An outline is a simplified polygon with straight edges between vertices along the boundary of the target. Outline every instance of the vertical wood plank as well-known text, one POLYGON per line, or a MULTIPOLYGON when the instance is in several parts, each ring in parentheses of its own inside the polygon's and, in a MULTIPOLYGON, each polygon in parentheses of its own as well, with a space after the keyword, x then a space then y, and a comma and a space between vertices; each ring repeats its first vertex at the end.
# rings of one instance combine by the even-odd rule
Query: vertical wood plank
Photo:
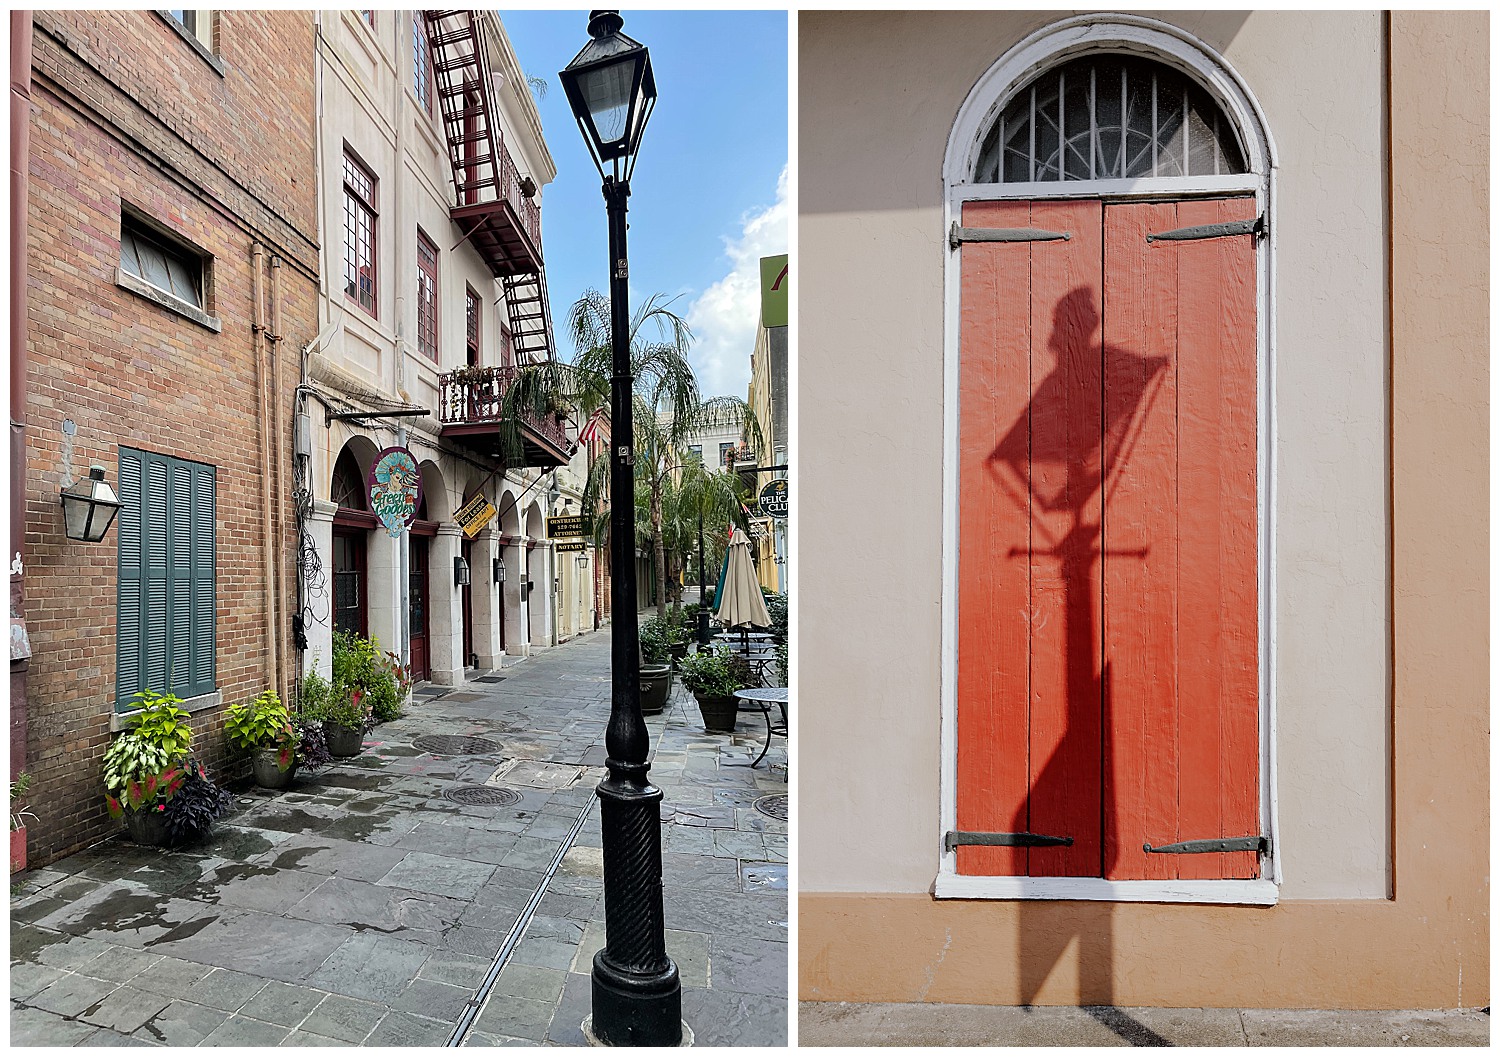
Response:
POLYGON ((1109 682, 1105 689, 1104 769, 1109 780, 1103 811, 1110 821, 1103 874, 1110 879, 1170 879, 1177 875, 1173 857, 1146 855, 1141 845, 1176 841, 1178 734, 1175 711, 1177 675, 1177 403, 1175 357, 1178 322, 1176 258, 1145 241, 1145 234, 1178 226, 1173 203, 1110 204, 1105 216, 1104 437, 1106 476, 1103 545, 1105 623, 1104 646, 1109 682))
MULTIPOLYGON (((1010 832, 1016 817, 1025 815, 1029 786, 1028 756, 1029 588, 1025 554, 1030 542, 1030 503, 1025 480, 991 458, 997 448, 1024 471, 1030 453, 1025 413, 1030 396, 1030 250, 1026 244, 969 243, 962 247, 959 421, 959 558, 957 709, 957 826, 961 831, 1010 832)), ((998 847, 960 847, 956 864, 959 874, 1025 875, 1026 849, 998 847)), ((963 206, 963 225, 977 227, 1030 227, 1028 202, 970 203, 963 206)))
POLYGON ((1031 351, 1033 390, 1030 406, 1032 518, 1031 573, 1031 785, 1029 827, 1033 833, 1073 837, 1072 847, 1032 849, 1027 871, 1033 876, 1099 876, 1101 848, 1100 782, 1099 571, 1094 552, 1099 523, 1101 376, 1099 359, 1102 255, 1101 203, 1084 201, 1032 203, 1032 224, 1038 228, 1070 232, 1070 241, 1032 244, 1031 351))
MULTIPOLYGON (((1193 632, 1183 638, 1178 719, 1183 735, 1179 795, 1182 839, 1247 836, 1258 833, 1258 710, 1256 542, 1255 247, 1248 237, 1182 243, 1177 254, 1182 320, 1179 349, 1183 414, 1180 429, 1180 623, 1193 632)), ((1179 876, 1195 878, 1256 877, 1259 859, 1251 852, 1182 856, 1179 876)), ((1252 218, 1256 207, 1250 198, 1181 203, 1178 221, 1185 226, 1252 218)))

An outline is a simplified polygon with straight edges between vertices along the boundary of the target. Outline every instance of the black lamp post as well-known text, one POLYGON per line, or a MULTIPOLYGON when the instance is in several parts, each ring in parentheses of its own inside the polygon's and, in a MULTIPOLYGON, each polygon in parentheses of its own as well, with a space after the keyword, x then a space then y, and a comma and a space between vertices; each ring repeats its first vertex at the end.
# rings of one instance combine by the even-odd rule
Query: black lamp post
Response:
POLYGON ((682 1042, 681 987, 678 970, 665 951, 660 823, 661 792, 648 781, 648 734, 640 709, 636 574, 634 561, 632 377, 630 364, 626 214, 630 179, 642 133, 657 96, 647 48, 620 32, 624 22, 616 11, 592 11, 588 27, 591 40, 558 75, 602 179, 608 219, 612 347, 611 462, 612 673, 611 712, 606 734, 608 776, 597 788, 601 804, 607 945, 595 956, 592 969, 592 1013, 584 1028, 606 1045, 675 1046, 682 1042))

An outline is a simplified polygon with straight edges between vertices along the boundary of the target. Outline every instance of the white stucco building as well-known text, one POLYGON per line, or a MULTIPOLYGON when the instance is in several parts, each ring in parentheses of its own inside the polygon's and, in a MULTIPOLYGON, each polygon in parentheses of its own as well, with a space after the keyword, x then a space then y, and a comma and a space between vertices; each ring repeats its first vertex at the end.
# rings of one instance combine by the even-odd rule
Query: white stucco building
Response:
POLYGON ((542 189, 556 175, 528 84, 495 13, 320 11, 316 61, 318 172, 322 259, 318 338, 307 350, 298 401, 301 609, 309 664, 327 672, 333 627, 354 629, 409 657, 415 678, 448 685, 556 640, 553 555, 545 530, 551 471, 571 458, 574 426, 561 415, 521 423, 525 455, 502 461, 498 417, 500 399, 517 366, 554 357, 541 248, 542 189), (423 498, 411 530, 392 538, 368 510, 367 475, 380 450, 405 442, 420 466, 423 498), (453 513, 480 492, 498 512, 471 540, 455 522, 453 513))

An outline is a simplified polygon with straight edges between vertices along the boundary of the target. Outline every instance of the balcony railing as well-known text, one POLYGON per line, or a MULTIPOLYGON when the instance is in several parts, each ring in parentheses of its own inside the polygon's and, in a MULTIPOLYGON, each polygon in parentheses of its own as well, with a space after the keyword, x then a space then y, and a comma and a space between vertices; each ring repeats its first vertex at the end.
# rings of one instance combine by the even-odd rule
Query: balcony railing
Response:
MULTIPOLYGON (((500 422, 503 417, 503 403, 506 392, 519 376, 519 368, 507 366, 461 368, 440 376, 439 419, 445 425, 474 425, 500 422)), ((523 413, 520 417, 523 425, 560 450, 566 452, 570 446, 563 420, 556 416, 523 413)))
POLYGON ((524 194, 521 176, 507 148, 497 133, 497 143, 500 160, 499 184, 505 198, 513 207, 533 245, 540 250, 542 239, 540 208, 535 199, 524 194))

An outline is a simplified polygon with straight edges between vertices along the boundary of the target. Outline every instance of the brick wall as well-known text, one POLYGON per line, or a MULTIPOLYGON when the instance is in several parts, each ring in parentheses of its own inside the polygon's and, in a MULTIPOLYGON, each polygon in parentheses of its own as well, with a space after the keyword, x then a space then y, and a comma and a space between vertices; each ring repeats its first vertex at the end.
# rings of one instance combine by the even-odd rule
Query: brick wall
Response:
MULTIPOLYGON (((311 12, 220 12, 217 38, 223 74, 153 12, 37 12, 36 18, 27 241, 29 350, 26 491, 26 617, 34 651, 27 676, 28 768, 36 777, 28 839, 32 864, 44 863, 101 839, 117 829, 104 810, 100 769, 114 700, 117 563, 117 527, 98 545, 64 539, 58 491, 98 462, 118 488, 118 451, 124 445, 217 466, 217 682, 226 703, 246 699, 267 686, 266 527, 261 517, 260 429, 252 299, 252 243, 282 258, 282 332, 275 379, 266 379, 267 408, 281 390, 281 434, 270 436, 273 494, 282 493, 275 541, 286 558, 279 654, 285 674, 291 646, 287 623, 295 599, 290 465, 292 402, 299 348, 316 334, 316 256, 311 12), (223 323, 219 333, 118 285, 121 201, 213 256, 212 281, 205 308, 223 323)), ((221 708, 194 715, 195 745, 223 777, 225 760, 221 708)))

